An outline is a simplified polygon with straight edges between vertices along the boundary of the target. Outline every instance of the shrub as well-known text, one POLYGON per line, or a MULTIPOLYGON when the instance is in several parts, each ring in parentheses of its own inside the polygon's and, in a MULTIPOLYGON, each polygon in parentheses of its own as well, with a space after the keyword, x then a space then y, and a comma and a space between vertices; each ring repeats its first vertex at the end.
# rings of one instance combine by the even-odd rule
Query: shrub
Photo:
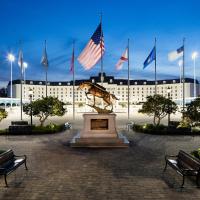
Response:
POLYGON ((200 147, 199 149, 192 151, 191 154, 192 155, 196 158, 200 159, 200 147))
POLYGON ((32 131, 33 135, 35 133, 39 133, 43 134, 48 133, 54 133, 63 131, 65 128, 64 124, 58 125, 51 123, 49 125, 45 126, 34 126, 32 127, 32 131))
POLYGON ((5 118, 9 115, 8 114, 5 110, 6 109, 0 108, 0 122, 5 118))
POLYGON ((167 127, 161 124, 162 125, 158 125, 156 126, 152 124, 146 124, 142 125, 134 124, 133 126, 133 130, 137 132, 152 133, 152 134, 161 133, 166 133, 167 127))

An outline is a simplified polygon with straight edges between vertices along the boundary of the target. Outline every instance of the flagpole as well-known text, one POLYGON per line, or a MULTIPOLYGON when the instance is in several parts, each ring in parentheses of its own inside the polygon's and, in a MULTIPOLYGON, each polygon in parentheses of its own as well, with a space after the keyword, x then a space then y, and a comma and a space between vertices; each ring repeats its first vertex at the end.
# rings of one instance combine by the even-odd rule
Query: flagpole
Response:
MULTIPOLYGON (((23 74, 22 70, 23 64, 23 60, 21 59, 20 65, 21 79, 21 84, 20 85, 21 89, 20 102, 21 116, 21 122, 23 120, 22 115, 22 109, 23 105, 22 98, 22 93, 23 87, 22 86, 23 74)), ((21 53, 22 53, 22 52, 21 51, 21 53)))
POLYGON ((72 58, 73 56, 72 60, 73 58, 73 120, 75 120, 75 73, 74 58, 74 53, 75 45, 75 41, 73 41, 73 53, 72 58))
POLYGON ((103 87, 103 50, 102 47, 103 49, 102 42, 103 37, 102 24, 102 11, 100 15, 101 30, 100 46, 101 48, 101 84, 103 87))
POLYGON ((129 38, 128 41, 128 121, 130 117, 130 66, 129 51, 129 38))
MULTIPOLYGON (((46 68, 46 98, 48 96, 47 93, 47 76, 48 66, 46 66, 45 70, 46 68)), ((46 39, 45 41, 45 53, 46 51, 46 39)))
POLYGON ((183 108, 182 117, 184 117, 185 107, 185 38, 183 38, 183 58, 182 56, 183 60, 182 73, 182 77, 183 91, 182 90, 183 98, 183 108))
POLYGON ((157 42, 155 37, 155 94, 157 94, 157 56, 156 53, 157 55, 156 50, 156 42, 157 42))
POLYGON ((22 108, 23 104, 22 99, 22 94, 23 90, 22 92, 23 88, 22 86, 23 74, 22 70, 23 68, 23 62, 22 47, 22 43, 20 39, 19 44, 20 47, 19 52, 19 59, 18 57, 20 64, 20 91, 21 89, 20 98, 20 114, 21 122, 23 120, 22 115, 22 108))

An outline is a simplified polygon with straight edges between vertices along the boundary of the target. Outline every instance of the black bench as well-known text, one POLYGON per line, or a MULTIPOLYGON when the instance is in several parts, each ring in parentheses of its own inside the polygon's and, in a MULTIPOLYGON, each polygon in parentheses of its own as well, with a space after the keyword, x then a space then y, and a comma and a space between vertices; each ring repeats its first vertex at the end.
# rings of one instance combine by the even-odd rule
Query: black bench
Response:
POLYGON ((166 162, 165 167, 163 171, 165 171, 167 167, 167 165, 171 166, 174 170, 183 177, 181 188, 182 187, 184 186, 185 176, 195 176, 196 178, 196 182, 197 186, 199 186, 199 182, 198 180, 200 176, 200 161, 199 161, 191 155, 181 150, 180 150, 178 154, 179 155, 173 156, 175 155, 167 155, 165 156, 165 160, 166 162))
POLYGON ((31 133, 32 131, 32 126, 30 125, 28 125, 28 121, 11 121, 11 125, 9 126, 9 130, 8 128, 10 134, 24 134, 31 133))
POLYGON ((0 154, 0 175, 4 176, 4 180, 5 180, 6 187, 8 187, 7 180, 7 175, 8 175, 18 168, 20 166, 23 164, 25 165, 26 170, 28 170, 26 163, 26 155, 20 156, 16 156, 12 150, 10 149, 0 154))

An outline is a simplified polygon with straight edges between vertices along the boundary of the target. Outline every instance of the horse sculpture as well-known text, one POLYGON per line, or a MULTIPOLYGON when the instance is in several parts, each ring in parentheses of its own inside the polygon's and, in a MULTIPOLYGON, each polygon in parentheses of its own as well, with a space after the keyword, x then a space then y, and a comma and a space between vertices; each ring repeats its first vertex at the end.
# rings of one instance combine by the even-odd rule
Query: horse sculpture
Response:
POLYGON ((78 89, 84 90, 87 89, 87 91, 85 91, 86 96, 88 100, 92 99, 88 97, 89 94, 93 95, 93 105, 88 105, 96 109, 98 113, 105 112, 103 113, 111 111, 112 113, 113 109, 113 100, 119 100, 115 95, 108 92, 104 87, 97 84, 94 84, 90 82, 84 82, 79 85, 78 89), (106 104, 104 108, 104 109, 101 109, 95 105, 95 97, 102 98, 103 100, 106 104), (109 106, 111 106, 111 110, 107 110, 106 108, 109 106))

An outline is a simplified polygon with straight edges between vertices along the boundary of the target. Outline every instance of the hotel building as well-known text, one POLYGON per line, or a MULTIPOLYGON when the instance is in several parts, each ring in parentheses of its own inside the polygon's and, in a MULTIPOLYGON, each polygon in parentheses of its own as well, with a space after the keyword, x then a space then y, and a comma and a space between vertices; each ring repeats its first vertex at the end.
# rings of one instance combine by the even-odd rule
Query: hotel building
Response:
MULTIPOLYGON (((146 101, 146 96, 154 95, 155 91, 155 81, 139 80, 130 80, 130 104, 136 104, 141 103, 146 101)), ((127 80, 123 79, 117 79, 112 76, 108 76, 103 72, 103 86, 111 93, 115 94, 119 99, 118 103, 127 103, 128 97, 128 93, 127 80)), ((66 103, 73 103, 73 81, 67 81, 63 82, 48 82, 47 92, 48 96, 58 97, 58 99, 66 103)), ((168 90, 170 87, 170 98, 177 102, 182 100, 182 91, 183 85, 180 81, 180 79, 171 79, 167 80, 157 80, 157 94, 164 95, 162 96, 168 97, 168 90)), ((46 88, 45 81, 26 80, 22 85, 23 89, 22 96, 23 94, 23 99, 29 100, 29 90, 33 90, 33 101, 41 98, 46 96, 46 88)), ((76 103, 86 103, 85 91, 77 90, 80 83, 85 81, 89 81, 95 83, 101 84, 100 78, 100 74, 97 76, 93 76, 88 80, 75 80, 75 99, 76 103)), ((185 97, 186 101, 194 97, 194 79, 189 78, 185 78, 185 97)), ((21 92, 20 80, 13 80, 13 98, 20 98, 21 92)), ((196 79, 196 93, 198 97, 199 91, 199 83, 196 79)), ((10 98, 10 82, 8 85, 8 95, 10 98)))

